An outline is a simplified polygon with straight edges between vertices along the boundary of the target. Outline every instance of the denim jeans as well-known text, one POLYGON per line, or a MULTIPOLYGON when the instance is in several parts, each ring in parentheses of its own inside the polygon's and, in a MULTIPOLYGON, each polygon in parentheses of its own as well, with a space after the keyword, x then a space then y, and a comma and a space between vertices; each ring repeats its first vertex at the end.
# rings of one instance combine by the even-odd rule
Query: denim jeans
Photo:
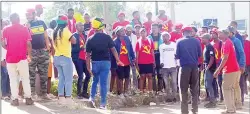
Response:
POLYGON ((73 74, 73 68, 72 59, 68 57, 62 56, 55 56, 54 59, 54 64, 58 71, 59 76, 58 91, 58 95, 60 96, 64 96, 64 92, 66 97, 70 97, 72 93, 73 74))
POLYGON ((92 61, 92 72, 94 76, 93 77, 92 87, 91 90, 90 100, 94 100, 95 98, 96 93, 97 89, 98 82, 100 81, 100 89, 101 101, 100 105, 103 106, 107 105, 106 104, 107 88, 108 90, 107 86, 108 82, 108 76, 111 66, 111 65, 110 61, 92 61))
POLYGON ((73 62, 77 71, 78 76, 77 89, 77 95, 81 96, 82 95, 87 93, 88 86, 90 79, 90 75, 88 71, 87 72, 86 62, 85 60, 79 59, 78 60, 74 60, 73 62), (83 73, 85 73, 85 79, 83 83, 83 80, 83 73))
POLYGON ((173 68, 162 68, 161 71, 162 76, 165 83, 165 87, 166 87, 165 89, 167 93, 167 96, 170 96, 171 94, 172 98, 176 98, 177 90, 177 70, 174 66, 173 68), (171 86, 169 86, 169 77, 171 77, 171 86), (171 87, 173 88, 170 88, 171 87))
POLYGON ((213 72, 209 71, 211 70, 207 70, 206 69, 204 78, 205 80, 205 87, 207 90, 209 95, 210 101, 215 101, 214 91, 213 84, 213 80, 214 80, 213 76, 213 72))
POLYGON ((1 67, 1 86, 2 96, 9 96, 10 94, 10 83, 9 76, 7 70, 7 68, 2 66, 1 67))

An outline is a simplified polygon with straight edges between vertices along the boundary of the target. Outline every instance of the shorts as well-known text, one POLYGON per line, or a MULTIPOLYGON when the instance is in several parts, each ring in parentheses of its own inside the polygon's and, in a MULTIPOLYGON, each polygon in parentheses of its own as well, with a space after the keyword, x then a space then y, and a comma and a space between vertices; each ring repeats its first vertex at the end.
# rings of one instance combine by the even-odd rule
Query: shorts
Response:
POLYGON ((139 73, 142 74, 153 74, 154 69, 153 64, 138 64, 139 69, 139 73))
POLYGON ((130 66, 129 65, 127 66, 118 66, 117 70, 116 68, 117 75, 119 79, 128 79, 130 76, 130 66))

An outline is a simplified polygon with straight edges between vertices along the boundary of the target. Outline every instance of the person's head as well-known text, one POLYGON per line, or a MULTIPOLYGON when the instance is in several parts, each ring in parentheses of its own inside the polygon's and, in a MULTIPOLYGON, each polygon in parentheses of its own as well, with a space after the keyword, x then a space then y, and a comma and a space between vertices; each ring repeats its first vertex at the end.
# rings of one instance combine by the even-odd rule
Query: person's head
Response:
POLYGON ((124 35, 125 37, 125 31, 123 27, 122 26, 118 26, 117 28, 116 26, 115 32, 117 37, 119 38, 123 38, 124 35))
POLYGON ((90 22, 90 16, 87 12, 86 14, 85 12, 84 17, 85 22, 88 22, 86 23, 90 22))
POLYGON ((97 32, 102 32, 103 30, 104 28, 105 30, 105 26, 106 26, 103 22, 101 18, 96 18, 92 20, 91 24, 93 29, 97 32))
POLYGON ((209 33, 206 33, 201 36, 202 43, 206 45, 209 44, 209 43, 211 39, 211 37, 209 33))
POLYGON ((221 29, 223 30, 219 30, 218 35, 218 36, 221 41, 225 41, 228 37, 229 39, 229 35, 230 33, 228 29, 221 29))
POLYGON ((245 40, 246 40, 248 36, 247 32, 246 34, 245 32, 242 36, 244 41, 245 40))
POLYGON ((6 26, 8 26, 10 24, 8 20, 5 20, 1 19, 1 30, 6 26))
POLYGON ((204 26, 202 28, 202 33, 208 33, 208 27, 204 26))
POLYGON ((228 26, 228 28, 227 28, 229 32, 229 38, 232 38, 236 32, 236 28, 232 26, 228 26))
POLYGON ((26 18, 29 22, 35 20, 36 15, 35 14, 35 9, 27 9, 26 14, 26 18))
POLYGON ((20 19, 18 14, 16 13, 12 13, 10 16, 10 20, 12 24, 15 24, 20 23, 20 19))
POLYGON ((181 32, 183 25, 184 24, 179 23, 175 25, 175 31, 179 33, 181 32))
POLYGON ((148 20, 152 20, 152 12, 148 12, 146 15, 146 16, 148 20))
POLYGON ((134 26, 135 28, 135 32, 138 33, 139 33, 141 28, 142 28, 141 25, 138 24, 134 26))
POLYGON ((159 10, 159 14, 160 16, 165 15, 165 10, 159 10))
POLYGON ((68 17, 69 19, 73 19, 74 13, 74 9, 73 8, 69 8, 68 11, 68 17))
POLYGON ((195 27, 192 27, 192 31, 191 36, 194 37, 195 37, 198 31, 199 30, 195 27))
POLYGON ((140 18, 140 16, 139 11, 134 11, 132 14, 134 19, 135 19, 139 20, 140 18))
POLYGON ((186 26, 188 27, 184 27, 182 31, 183 31, 183 36, 192 36, 193 34, 192 35, 193 30, 192 27, 186 26))
POLYGON ((77 22, 76 24, 76 28, 77 32, 82 33, 84 30, 84 24, 81 22, 77 22))
POLYGON ((171 35, 167 32, 163 32, 161 35, 161 37, 165 43, 170 41, 171 35))
POLYGON ((49 24, 49 28, 54 29, 56 28, 57 24, 56 20, 52 20, 49 24))
POLYGON ((121 12, 118 14, 118 20, 121 22, 125 20, 125 13, 121 12))
POLYGON ((238 25, 236 21, 231 21, 230 25, 228 26, 234 26, 232 27, 237 28, 237 24, 238 25))
POLYGON ((154 34, 158 34, 159 32, 159 25, 157 23, 153 23, 151 26, 152 32, 154 34))
POLYGON ((211 37, 213 40, 217 40, 218 38, 218 30, 215 28, 213 28, 210 32, 211 37))
POLYGON ((146 38, 147 35, 146 30, 145 28, 141 28, 140 31, 140 35, 142 38, 146 38))
POLYGON ((127 25, 125 29, 126 29, 126 34, 127 36, 131 36, 133 30, 132 25, 127 25))
POLYGON ((43 14, 43 6, 41 4, 37 4, 35 7, 35 9, 38 17, 39 16, 42 14, 43 14))

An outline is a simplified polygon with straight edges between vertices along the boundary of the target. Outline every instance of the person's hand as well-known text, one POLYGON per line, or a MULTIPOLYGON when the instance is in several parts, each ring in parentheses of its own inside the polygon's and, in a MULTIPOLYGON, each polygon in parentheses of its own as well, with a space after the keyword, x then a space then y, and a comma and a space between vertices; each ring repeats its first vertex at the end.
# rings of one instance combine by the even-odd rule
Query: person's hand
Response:
POLYGON ((200 65, 199 70, 200 71, 204 70, 203 69, 203 65, 200 65))
POLYGON ((1 60, 1 65, 2 67, 6 67, 6 61, 4 59, 2 62, 1 60))
POLYGON ((220 72, 219 70, 216 70, 213 75, 214 78, 217 78, 220 72))
POLYGON ((78 75, 74 74, 73 77, 75 79, 79 78, 78 77, 78 75))
POLYGON ((136 68, 138 71, 139 72, 140 71, 139 66, 140 65, 136 64, 136 68))
POLYGON ((29 64, 30 63, 32 59, 32 56, 30 55, 28 55, 27 59, 29 64))
POLYGON ((155 69, 156 67, 156 65, 154 61, 153 66, 155 69))
POLYGON ((124 65, 119 59, 117 62, 118 67, 119 66, 124 66, 124 65))
POLYGON ((245 68, 243 67, 240 68, 240 69, 242 75, 245 71, 245 68))
POLYGON ((161 62, 161 68, 165 67, 164 66, 163 62, 162 64, 161 62))
POLYGON ((90 69, 88 69, 88 71, 91 77, 92 76, 93 76, 92 70, 90 69))

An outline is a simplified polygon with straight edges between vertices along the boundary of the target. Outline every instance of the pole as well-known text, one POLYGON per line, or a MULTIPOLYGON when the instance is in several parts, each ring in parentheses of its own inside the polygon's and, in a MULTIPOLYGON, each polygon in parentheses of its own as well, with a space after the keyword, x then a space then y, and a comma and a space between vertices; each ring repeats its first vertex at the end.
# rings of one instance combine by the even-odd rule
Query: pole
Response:
POLYGON ((231 20, 235 20, 235 3, 231 3, 230 5, 231 7, 231 20))
POLYGON ((170 9, 171 15, 171 19, 174 25, 175 23, 175 3, 177 2, 172 2, 175 0, 171 1, 170 2, 170 9))
POLYGON ((108 18, 106 17, 108 17, 107 14, 107 2, 103 2, 103 13, 104 23, 108 24, 107 23, 108 18))
POLYGON ((158 1, 156 1, 155 4, 155 10, 157 16, 158 14, 158 9, 159 11, 158 6, 158 1))

